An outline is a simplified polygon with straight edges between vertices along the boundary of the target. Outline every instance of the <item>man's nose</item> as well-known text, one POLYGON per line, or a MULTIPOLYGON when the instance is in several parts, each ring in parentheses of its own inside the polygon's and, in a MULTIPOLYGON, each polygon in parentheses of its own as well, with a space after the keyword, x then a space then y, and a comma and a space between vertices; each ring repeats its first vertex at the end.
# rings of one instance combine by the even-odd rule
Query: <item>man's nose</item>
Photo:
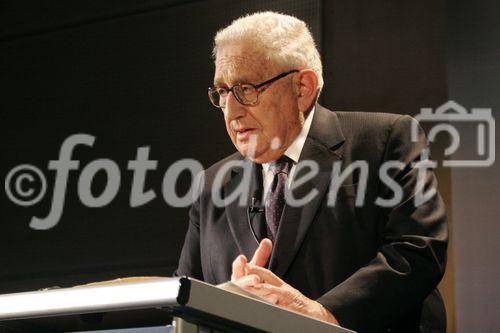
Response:
POLYGON ((233 120, 238 119, 242 117, 246 114, 246 110, 245 106, 238 102, 233 92, 230 92, 227 97, 225 101, 225 107, 224 112, 226 113, 226 117, 231 120, 233 120))

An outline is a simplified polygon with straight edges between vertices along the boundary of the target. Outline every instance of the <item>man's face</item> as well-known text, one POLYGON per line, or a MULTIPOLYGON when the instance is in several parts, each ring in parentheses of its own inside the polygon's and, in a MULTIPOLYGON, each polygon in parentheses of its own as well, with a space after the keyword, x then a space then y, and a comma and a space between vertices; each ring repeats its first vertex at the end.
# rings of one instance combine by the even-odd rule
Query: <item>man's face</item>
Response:
MULTIPOLYGON (((227 131, 234 145, 242 155, 250 158, 258 163, 264 163, 272 161, 280 157, 300 132, 303 121, 302 115, 299 111, 297 103, 297 94, 294 88, 293 79, 294 73, 266 86, 260 94, 256 105, 247 106, 239 103, 231 92, 223 106, 224 117, 227 131)), ((249 48, 238 44, 226 46, 218 50, 216 60, 216 68, 214 82, 215 87, 231 87, 238 83, 247 83, 258 84, 271 78, 281 73, 280 69, 271 64, 249 48)))

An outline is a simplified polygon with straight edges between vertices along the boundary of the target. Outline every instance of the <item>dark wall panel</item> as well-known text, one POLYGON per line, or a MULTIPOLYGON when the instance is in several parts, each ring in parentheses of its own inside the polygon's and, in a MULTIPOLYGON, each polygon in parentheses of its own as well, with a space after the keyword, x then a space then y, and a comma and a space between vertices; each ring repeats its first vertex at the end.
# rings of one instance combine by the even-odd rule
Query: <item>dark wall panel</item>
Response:
MULTIPOLYGON (((15 291, 54 285, 69 285, 87 281, 131 275, 170 274, 176 265, 187 226, 187 209, 169 207, 161 196, 162 177, 170 165, 182 158, 198 159, 205 167, 235 150, 226 136, 221 113, 211 107, 205 90, 212 81, 213 67, 210 57, 213 36, 218 29, 247 12, 271 9, 295 15, 310 23, 318 41, 320 29, 320 1, 262 1, 242 2, 214 0, 210 1, 141 1, 114 2, 112 6, 98 2, 72 1, 65 4, 31 4, 14 1, 2 4, 2 26, 0 46, 0 116, 1 150, 0 177, 3 181, 11 169, 21 164, 31 164, 39 168, 47 179, 47 192, 40 202, 32 206, 24 207, 14 204, 2 189, 0 200, 0 292, 15 291), (94 147, 79 145, 73 152, 73 159, 80 161, 79 170, 70 170, 63 214, 58 224, 49 230, 33 230, 28 226, 32 216, 45 217, 50 211, 56 171, 48 170, 48 161, 58 159, 60 146, 66 138, 77 133, 85 133, 95 136, 94 147), (117 195, 111 203, 101 208, 88 208, 81 203, 77 193, 79 175, 85 166, 96 159, 110 159, 117 163, 121 172, 121 185, 117 195), (130 208, 132 172, 126 169, 128 161, 135 159, 138 147, 150 146, 150 159, 159 161, 157 170, 148 172, 144 190, 155 190, 156 198, 142 207, 130 208)), ((96 174, 92 189, 96 196, 101 193, 106 183, 105 173, 96 174)), ((185 190, 189 177, 183 174, 179 188, 185 190)))
MULTIPOLYGON (((495 138, 496 163, 487 168, 466 168, 454 169, 452 173, 453 189, 453 224, 452 235, 454 239, 455 263, 456 323, 458 333, 471 332, 496 332, 500 326, 500 319, 496 310, 500 308, 500 294, 498 284, 500 276, 500 267, 498 263, 498 253, 500 253, 500 211, 498 204, 500 193, 500 166, 498 160, 500 153, 500 137, 497 126, 495 138)), ((460 1, 447 1, 448 7, 447 17, 449 58, 448 71, 450 98, 459 102, 467 108, 490 108, 494 119, 498 121, 500 114, 500 96, 498 92, 500 85, 500 46, 498 42, 500 35, 500 22, 498 18, 500 2, 492 0, 485 0, 478 2, 460 1)), ((467 143, 459 148, 466 156, 475 156, 477 149, 477 127, 472 123, 464 127, 461 132, 461 142, 467 143)))
POLYGON ((334 0, 324 1, 323 12, 323 57, 325 65, 325 89, 323 93, 323 102, 336 109, 386 112, 415 115, 422 107, 433 107, 438 106, 447 101, 446 68, 446 48, 445 39, 444 2, 435 0, 409 1, 334 0))

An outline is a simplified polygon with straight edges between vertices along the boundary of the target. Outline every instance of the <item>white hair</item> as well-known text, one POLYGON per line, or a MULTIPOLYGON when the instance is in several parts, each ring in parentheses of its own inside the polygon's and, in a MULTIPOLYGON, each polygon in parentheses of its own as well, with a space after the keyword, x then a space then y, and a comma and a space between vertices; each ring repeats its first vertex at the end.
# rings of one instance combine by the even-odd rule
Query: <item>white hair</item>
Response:
POLYGON ((214 41, 213 57, 216 58, 217 54, 217 50, 227 45, 241 43, 247 45, 251 45, 256 52, 262 52, 266 58, 276 65, 284 67, 283 70, 302 69, 311 69, 317 74, 318 80, 318 90, 321 90, 323 85, 322 66, 321 59, 310 31, 307 26, 306 23, 293 16, 268 11, 266 12, 260 12, 241 17, 235 20, 227 27, 217 32, 214 41))

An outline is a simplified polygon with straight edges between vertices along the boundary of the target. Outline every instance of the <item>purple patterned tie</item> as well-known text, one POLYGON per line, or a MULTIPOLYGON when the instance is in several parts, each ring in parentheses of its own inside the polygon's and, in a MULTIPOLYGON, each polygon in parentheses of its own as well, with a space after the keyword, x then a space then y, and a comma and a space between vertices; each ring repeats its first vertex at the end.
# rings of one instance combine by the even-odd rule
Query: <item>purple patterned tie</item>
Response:
POLYGON ((272 183, 266 198, 265 207, 265 214, 267 225, 267 230, 268 236, 274 243, 277 233, 279 224, 285 203, 285 195, 284 193, 289 171, 291 168, 293 162, 289 157, 283 156, 271 164, 270 169, 274 175, 272 183))

